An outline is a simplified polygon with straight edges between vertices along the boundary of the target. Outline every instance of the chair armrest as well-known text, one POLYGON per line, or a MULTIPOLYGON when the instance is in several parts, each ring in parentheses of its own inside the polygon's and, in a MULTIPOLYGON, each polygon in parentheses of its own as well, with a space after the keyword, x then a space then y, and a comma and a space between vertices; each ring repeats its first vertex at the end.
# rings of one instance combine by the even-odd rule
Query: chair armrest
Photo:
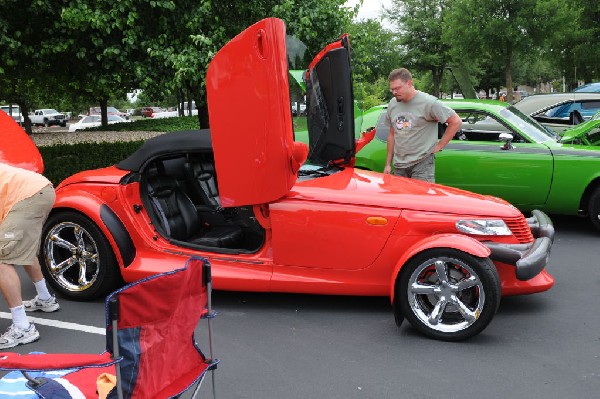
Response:
POLYGON ((17 353, 7 352, 0 352, 0 370, 44 371, 76 368, 99 367, 106 367, 118 362, 123 358, 113 359, 108 351, 101 354, 33 354, 22 355, 17 353))

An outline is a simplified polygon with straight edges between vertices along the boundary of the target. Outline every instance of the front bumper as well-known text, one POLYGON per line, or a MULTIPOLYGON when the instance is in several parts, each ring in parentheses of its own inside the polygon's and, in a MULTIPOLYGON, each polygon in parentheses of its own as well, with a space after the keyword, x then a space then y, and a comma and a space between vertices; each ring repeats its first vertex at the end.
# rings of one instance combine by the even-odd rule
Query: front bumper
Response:
POLYGON ((534 210, 531 217, 527 220, 535 239, 532 243, 526 244, 506 244, 491 242, 483 242, 491 251, 490 257, 492 260, 515 266, 517 279, 523 281, 529 280, 539 274, 546 266, 550 253, 554 236, 554 227, 549 217, 544 213, 538 210, 534 210))
POLYGON ((48 121, 48 125, 50 126, 57 125, 61 125, 66 124, 66 119, 49 119, 48 121))

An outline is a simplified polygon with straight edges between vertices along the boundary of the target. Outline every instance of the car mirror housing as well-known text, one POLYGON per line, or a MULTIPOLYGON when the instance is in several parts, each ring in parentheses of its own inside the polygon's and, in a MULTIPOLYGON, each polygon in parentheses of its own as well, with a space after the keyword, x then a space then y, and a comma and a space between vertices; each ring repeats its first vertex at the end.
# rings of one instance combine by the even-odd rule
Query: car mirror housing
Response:
POLYGON ((499 136, 499 140, 504 142, 504 145, 500 148, 503 150, 510 150, 514 148, 513 144, 512 146, 513 135, 509 133, 501 133, 499 136))

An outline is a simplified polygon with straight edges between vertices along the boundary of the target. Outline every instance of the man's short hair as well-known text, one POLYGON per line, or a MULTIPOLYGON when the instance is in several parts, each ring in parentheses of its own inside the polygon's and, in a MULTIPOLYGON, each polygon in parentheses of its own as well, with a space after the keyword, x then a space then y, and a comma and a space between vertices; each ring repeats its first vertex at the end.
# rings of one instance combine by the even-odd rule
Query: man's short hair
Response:
POLYGON ((401 80, 405 82, 412 80, 412 76, 410 72, 410 71, 405 68, 399 68, 391 71, 388 78, 389 82, 391 82, 395 80, 401 80))

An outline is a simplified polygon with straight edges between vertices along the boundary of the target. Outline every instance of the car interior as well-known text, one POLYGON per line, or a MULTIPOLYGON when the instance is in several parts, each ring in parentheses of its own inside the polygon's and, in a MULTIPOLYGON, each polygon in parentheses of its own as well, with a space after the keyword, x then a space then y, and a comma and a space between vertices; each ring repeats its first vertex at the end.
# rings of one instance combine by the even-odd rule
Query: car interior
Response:
MULTIPOLYGON (((456 110, 457 114, 461 117, 462 123, 462 127, 455 135, 453 140, 470 141, 476 141, 499 142, 501 133, 508 133, 514 136, 512 142, 517 142, 522 143, 527 141, 512 129, 506 126, 491 115, 481 111, 475 110, 456 110)), ((383 113, 379 117, 377 125, 376 135, 381 141, 386 141, 389 129, 385 127, 384 120, 387 114, 383 113)), ((445 132, 447 124, 438 123, 438 138, 441 138, 445 132)))
POLYGON ((146 210, 159 234, 180 246, 226 253, 255 252, 264 244, 265 231, 256 220, 251 206, 246 207, 226 208, 221 207, 214 161, 211 153, 188 153, 161 157, 151 161, 142 172, 141 181, 141 194, 146 210))
POLYGON ((456 135, 455 139, 471 141, 481 141, 496 142, 500 141, 500 134, 507 133, 513 136, 513 142, 518 142, 522 143, 527 141, 523 137, 500 121, 493 116, 484 112, 472 110, 465 111, 457 110, 457 114, 462 118, 462 127, 456 135))

